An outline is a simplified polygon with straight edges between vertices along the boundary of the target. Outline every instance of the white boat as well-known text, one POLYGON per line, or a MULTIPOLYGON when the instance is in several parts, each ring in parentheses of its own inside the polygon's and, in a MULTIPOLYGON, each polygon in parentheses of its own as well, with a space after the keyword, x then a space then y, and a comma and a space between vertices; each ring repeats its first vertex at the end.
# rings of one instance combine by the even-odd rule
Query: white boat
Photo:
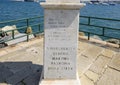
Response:
POLYGON ((116 5, 116 3, 110 2, 109 5, 116 5))
POLYGON ((93 3, 97 5, 100 3, 98 2, 93 3))
POLYGON ((110 4, 103 2, 100 4, 108 6, 110 4))
POLYGON ((88 4, 94 4, 92 2, 88 2, 88 4))

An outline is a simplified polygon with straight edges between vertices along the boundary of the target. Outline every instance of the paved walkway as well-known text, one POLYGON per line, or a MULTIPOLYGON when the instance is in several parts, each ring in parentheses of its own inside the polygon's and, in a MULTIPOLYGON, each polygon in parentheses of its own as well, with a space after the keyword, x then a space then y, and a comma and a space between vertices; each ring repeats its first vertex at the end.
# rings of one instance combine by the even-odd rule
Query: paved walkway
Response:
MULTIPOLYGON (((43 40, 42 38, 40 39, 34 39, 27 43, 28 42, 21 43, 14 46, 8 47, 1 50, 0 51, 0 85, 38 85, 40 78, 42 70, 43 61, 43 40)), ((94 43, 87 43, 87 41, 85 41, 81 40, 80 42, 79 40, 78 57, 78 73, 81 81, 81 85, 120 85, 120 50, 112 50, 104 46, 99 46, 94 43)))

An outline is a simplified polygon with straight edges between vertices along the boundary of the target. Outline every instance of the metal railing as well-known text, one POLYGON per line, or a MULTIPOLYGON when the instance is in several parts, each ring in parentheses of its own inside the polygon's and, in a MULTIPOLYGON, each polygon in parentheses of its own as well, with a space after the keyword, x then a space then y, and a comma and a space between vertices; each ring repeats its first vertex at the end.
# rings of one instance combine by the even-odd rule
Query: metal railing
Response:
MULTIPOLYGON (((120 20, 114 19, 102 18, 94 17, 84 16, 80 16, 81 22, 79 23, 80 27, 79 31, 82 32, 86 33, 88 37, 88 41, 90 39, 91 35, 96 35, 104 37, 111 38, 119 40, 119 48, 120 46, 120 28, 114 27, 113 26, 111 23, 111 21, 116 23, 117 21, 119 26, 120 24, 120 20), (105 27, 105 22, 108 22, 109 22, 110 25, 108 25, 108 23, 107 24, 105 27), (115 34, 116 33, 118 34, 115 34)), ((2 27, 7 25, 11 25, 11 23, 17 26, 17 29, 6 31, 7 32, 11 32, 12 36, 12 39, 10 39, 6 41, 3 42, 5 42, 15 39, 20 38, 26 36, 26 41, 29 41, 29 35, 34 34, 41 33, 43 32, 43 16, 37 16, 39 17, 27 18, 15 20, 12 20, 8 21, 0 22, 0 26, 2 26, 2 27), (31 33, 29 34, 29 33, 23 36, 17 37, 15 37, 15 30, 18 30, 23 32, 23 30, 26 30, 28 26, 32 27, 33 31, 34 30, 34 29, 38 31, 34 31, 31 33), (18 24, 20 23, 22 22, 22 24, 18 24), (39 19, 41 20, 36 20, 39 19)), ((4 41, 0 41, 0 43, 2 42, 4 41)))
POLYGON ((79 32, 83 32, 87 34, 88 38, 89 41, 92 35, 97 35, 103 38, 103 40, 108 39, 108 38, 111 39, 112 38, 113 39, 117 39, 119 42, 119 49, 120 47, 120 24, 120 20, 116 19, 104 18, 93 17, 85 16, 80 16, 81 22, 79 23, 80 27, 79 32), (117 25, 119 25, 119 26, 115 27, 117 25), (87 31, 86 29, 87 27, 87 31))
MULTIPOLYGON (((29 35, 33 34, 37 34, 43 32, 42 30, 43 26, 43 16, 39 16, 37 17, 27 18, 15 20, 12 20, 8 21, 0 22, 0 26, 3 26, 1 28, 8 25, 10 26, 11 25, 16 25, 17 27, 17 29, 10 30, 8 31, 3 31, 6 33, 10 32, 11 34, 11 38, 9 39, 4 40, 0 40, 0 43, 10 41, 16 39, 21 38, 26 36, 26 41, 29 41, 29 35), (29 26, 30 28, 31 26, 32 30, 34 29, 38 31, 34 31, 31 33, 26 33, 26 35, 18 36, 20 37, 15 37, 15 31, 18 30, 19 30, 20 33, 25 33, 25 32, 29 26)), ((2 33, 1 31, 0 33, 2 33)))

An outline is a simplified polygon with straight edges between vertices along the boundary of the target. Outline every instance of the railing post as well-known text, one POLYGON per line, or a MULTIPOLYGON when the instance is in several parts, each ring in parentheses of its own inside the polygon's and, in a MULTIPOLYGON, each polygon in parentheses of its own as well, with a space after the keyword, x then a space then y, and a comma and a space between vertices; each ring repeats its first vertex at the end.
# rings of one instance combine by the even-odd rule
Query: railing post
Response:
POLYGON ((27 28, 29 25, 29 19, 27 19, 27 28))
POLYGON ((41 30, 40 24, 39 23, 38 27, 39 25, 39 33, 41 30))
POLYGON ((12 38, 14 39, 15 38, 14 35, 14 30, 12 30, 12 38))
POLYGON ((90 25, 90 17, 88 17, 88 25, 90 25))
POLYGON ((90 33, 88 33, 88 40, 90 40, 90 33))
POLYGON ((104 36, 105 32, 105 28, 103 27, 102 35, 104 36))
POLYGON ((120 38, 119 40, 119 50, 120 48, 120 38))
POLYGON ((29 40, 29 34, 27 34, 27 43, 29 40))
MULTIPOLYGON (((25 19, 27 20, 27 28, 29 27, 29 19, 25 19)), ((27 43, 29 40, 29 34, 27 32, 27 43)), ((27 30, 27 29, 26 29, 26 30, 27 30)))

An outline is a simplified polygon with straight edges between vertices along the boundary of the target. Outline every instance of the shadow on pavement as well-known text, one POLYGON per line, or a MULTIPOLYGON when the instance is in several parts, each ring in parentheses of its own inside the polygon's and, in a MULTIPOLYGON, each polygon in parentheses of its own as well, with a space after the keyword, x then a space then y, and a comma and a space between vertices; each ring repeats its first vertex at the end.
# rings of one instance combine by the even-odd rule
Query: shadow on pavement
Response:
POLYGON ((32 64, 32 62, 0 62, 0 85, 2 85, 2 83, 5 83, 9 85, 39 85, 40 79, 42 72, 42 70, 43 66, 41 65, 32 64))

